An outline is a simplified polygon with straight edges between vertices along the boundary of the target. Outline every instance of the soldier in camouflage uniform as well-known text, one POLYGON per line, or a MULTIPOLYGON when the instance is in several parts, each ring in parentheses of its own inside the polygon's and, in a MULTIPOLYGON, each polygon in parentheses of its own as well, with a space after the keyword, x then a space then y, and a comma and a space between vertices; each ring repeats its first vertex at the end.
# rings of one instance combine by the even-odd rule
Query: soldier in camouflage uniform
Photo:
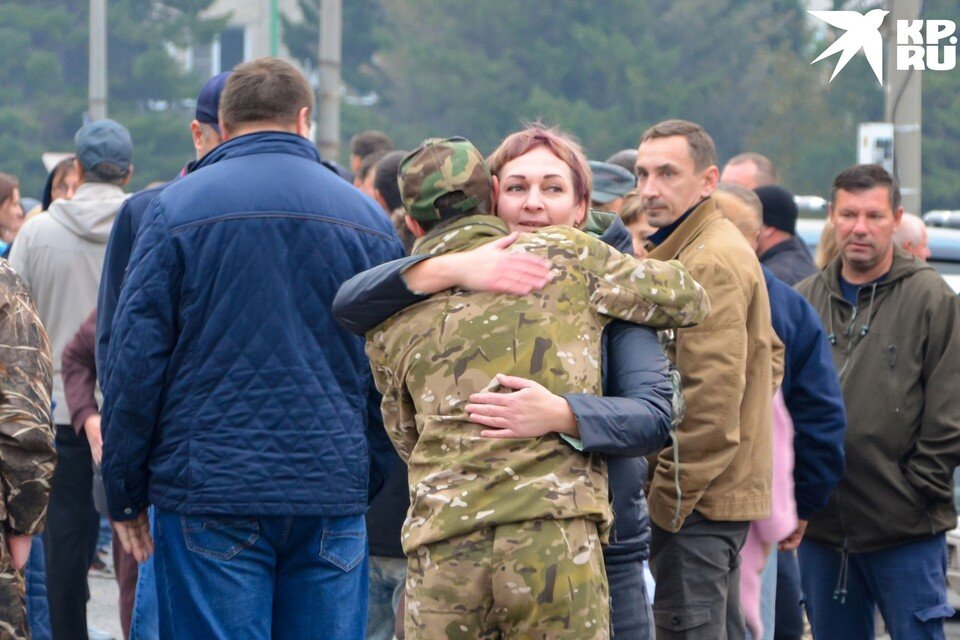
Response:
MULTIPOLYGON (((635 260, 570 227, 547 227, 535 234, 521 233, 515 248, 551 261, 554 278, 543 290, 523 297, 457 290, 444 291, 393 316, 367 334, 367 349, 377 385, 383 394, 384 424, 400 455, 408 463, 411 505, 401 541, 409 558, 406 629, 409 638, 609 638, 608 594, 601 552, 612 521, 603 456, 578 452, 574 439, 554 433, 527 439, 488 439, 480 436, 481 427, 469 422, 463 408, 471 393, 498 389, 497 373, 529 377, 555 393, 601 394, 600 350, 602 329, 614 317, 658 328, 692 326, 706 316, 709 306, 703 291, 677 263, 635 260)), ((509 234, 504 221, 481 213, 491 210, 492 186, 490 172, 479 152, 466 140, 430 140, 400 163, 401 188, 413 231, 422 235, 413 253, 432 254, 471 249, 509 234), (423 227, 439 222, 443 225, 423 235, 423 227)))
POLYGON ((23 567, 28 554, 30 537, 42 530, 56 457, 51 419, 52 363, 50 344, 25 284, 4 259, 0 259, 0 480, 2 484, 2 499, 0 503, 0 613, 0 640, 28 638, 23 567))

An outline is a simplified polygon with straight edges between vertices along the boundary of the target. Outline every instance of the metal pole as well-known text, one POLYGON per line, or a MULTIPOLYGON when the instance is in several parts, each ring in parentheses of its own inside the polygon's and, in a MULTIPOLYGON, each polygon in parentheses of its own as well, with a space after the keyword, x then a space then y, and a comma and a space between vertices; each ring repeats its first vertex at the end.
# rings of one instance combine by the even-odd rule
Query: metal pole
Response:
POLYGON ((325 159, 337 160, 339 155, 340 137, 340 97, 341 75, 342 0, 321 0, 320 16, 319 64, 318 137, 318 146, 321 154, 325 159))
POLYGON ((89 75, 88 98, 88 113, 91 120, 99 120, 107 117, 107 27, 106 0, 90 0, 89 7, 90 14, 89 35, 89 75))
POLYGON ((276 58, 279 54, 279 0, 271 0, 270 9, 270 55, 276 58))
POLYGON ((885 91, 885 119, 894 124, 894 164, 896 176, 900 184, 904 210, 922 216, 921 203, 921 115, 922 111, 921 90, 922 71, 917 70, 899 71, 896 67, 897 33, 897 20, 919 20, 921 0, 890 0, 889 5, 890 12, 886 18, 891 33, 886 39, 886 55, 887 81, 885 91))

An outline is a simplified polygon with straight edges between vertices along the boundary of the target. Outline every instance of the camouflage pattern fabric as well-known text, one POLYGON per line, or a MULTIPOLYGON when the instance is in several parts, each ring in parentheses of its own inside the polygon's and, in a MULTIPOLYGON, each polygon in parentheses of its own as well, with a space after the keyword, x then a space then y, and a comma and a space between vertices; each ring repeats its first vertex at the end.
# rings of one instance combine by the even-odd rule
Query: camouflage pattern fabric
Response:
POLYGON ((563 520, 538 520, 489 527, 444 541, 421 547, 409 557, 406 590, 405 633, 407 640, 449 639, 456 640, 498 640, 502 638, 557 640, 604 640, 609 638, 609 594, 599 537, 594 521, 579 518, 563 520))
POLYGON ((50 344, 25 285, 5 260, 0 259, 0 479, 2 486, 0 505, 0 602, 0 639, 29 637, 26 625, 24 582, 23 572, 13 570, 6 539, 11 533, 32 535, 42 530, 56 457, 51 412, 51 398, 53 369, 50 344))
MULTIPOLYGON (((601 395, 600 349, 602 329, 613 317, 660 328, 696 325, 710 310, 704 291, 678 263, 633 259, 571 227, 548 227, 535 234, 522 233, 513 248, 550 259, 555 279, 541 291, 522 297, 450 289, 402 311, 367 334, 367 348, 377 386, 384 395, 382 409, 386 430, 408 466, 411 506, 401 539, 407 555, 419 547, 495 525, 542 519, 588 518, 599 523, 601 539, 605 542, 612 519, 603 456, 577 452, 554 433, 529 439, 491 439, 479 437, 482 427, 469 422, 463 408, 472 392, 497 389, 495 375, 500 373, 531 378, 556 394, 576 392, 601 395)), ((505 223, 491 216, 466 216, 420 239, 414 252, 429 253, 470 249, 507 234, 505 223)))
POLYGON ((420 221, 442 220, 458 213, 491 212, 492 182, 490 170, 481 153, 466 139, 458 137, 444 139, 434 138, 425 140, 419 147, 404 158, 398 167, 398 180, 404 208, 411 217, 420 221), (463 196, 457 203, 449 205, 449 210, 443 210, 436 205, 439 197, 459 191, 463 196), (486 205, 480 209, 481 202, 486 205))

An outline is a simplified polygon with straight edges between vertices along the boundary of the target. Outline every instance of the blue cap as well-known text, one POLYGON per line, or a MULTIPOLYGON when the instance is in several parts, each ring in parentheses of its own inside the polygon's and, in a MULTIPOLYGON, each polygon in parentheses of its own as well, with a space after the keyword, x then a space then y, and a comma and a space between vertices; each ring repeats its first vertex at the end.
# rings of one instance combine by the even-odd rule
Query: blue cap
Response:
POLYGON ((636 187, 637 179, 631 172, 618 165, 590 160, 589 164, 593 177, 593 190, 591 196, 591 200, 598 203, 605 204, 623 196, 636 187))
POLYGON ((77 150, 76 156, 84 170, 88 171, 93 169, 102 162, 109 162, 119 167, 122 171, 126 171, 132 163, 133 145, 129 131, 122 125, 108 118, 88 123, 79 129, 75 135, 75 143, 77 150))
POLYGON ((207 80, 201 89, 197 99, 195 117, 198 122, 211 125, 220 133, 218 115, 220 97, 224 87, 232 71, 225 71, 207 80))

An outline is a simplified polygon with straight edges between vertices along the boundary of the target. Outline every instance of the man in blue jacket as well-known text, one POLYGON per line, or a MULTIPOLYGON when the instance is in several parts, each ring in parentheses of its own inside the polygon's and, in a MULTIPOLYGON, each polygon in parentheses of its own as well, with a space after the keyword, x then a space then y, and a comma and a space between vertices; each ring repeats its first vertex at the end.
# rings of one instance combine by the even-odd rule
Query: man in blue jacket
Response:
POLYGON ((316 149, 306 138, 314 99, 308 83, 289 63, 266 57, 236 67, 221 95, 219 117, 224 143, 200 160, 197 170, 164 190, 147 209, 118 305, 106 361, 104 475, 109 505, 125 546, 142 560, 153 548, 144 510, 148 502, 156 506, 156 556, 161 625, 171 637, 363 638, 366 613, 367 567, 363 515, 367 504, 369 460, 365 429, 378 428, 376 412, 368 412, 371 383, 361 341, 337 328, 329 309, 339 283, 383 260, 402 256, 401 246, 388 222, 374 204, 320 162, 316 149))

